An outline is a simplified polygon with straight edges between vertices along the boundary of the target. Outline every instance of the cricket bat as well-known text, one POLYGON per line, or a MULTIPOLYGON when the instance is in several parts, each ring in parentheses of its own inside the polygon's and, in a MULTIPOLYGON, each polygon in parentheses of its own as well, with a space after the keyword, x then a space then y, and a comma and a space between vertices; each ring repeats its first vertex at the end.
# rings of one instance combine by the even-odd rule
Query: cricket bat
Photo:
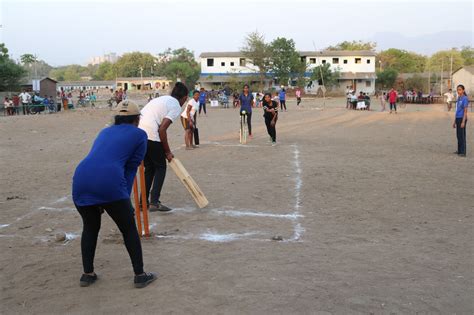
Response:
POLYGON ((199 145, 200 144, 199 137, 199 132, 198 128, 194 128, 194 143, 195 145, 199 145))
POLYGON ((172 169, 175 173, 179 179, 187 189, 192 196, 199 208, 203 208, 207 206, 209 202, 199 187, 189 174, 182 164, 177 158, 173 158, 169 164, 172 169))

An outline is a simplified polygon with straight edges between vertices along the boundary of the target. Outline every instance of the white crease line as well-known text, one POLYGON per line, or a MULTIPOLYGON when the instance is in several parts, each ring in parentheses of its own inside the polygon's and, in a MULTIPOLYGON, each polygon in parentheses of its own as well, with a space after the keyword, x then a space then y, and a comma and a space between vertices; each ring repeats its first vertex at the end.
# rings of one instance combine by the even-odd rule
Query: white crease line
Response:
POLYGON ((295 220, 300 217, 304 217, 301 215, 296 213, 288 214, 279 214, 269 213, 257 212, 245 211, 229 210, 225 210, 213 209, 212 211, 220 215, 225 215, 235 217, 242 217, 246 216, 255 217, 264 217, 279 218, 286 219, 295 220))
POLYGON ((39 207, 38 210, 56 211, 73 211, 77 209, 70 207, 56 208, 52 207, 48 207, 42 206, 44 207, 39 207))
POLYGON ((71 196, 65 196, 63 197, 62 197, 53 202, 52 203, 52 204, 56 204, 66 202, 69 198, 71 196))
POLYGON ((0 229, 10 226, 10 224, 0 224, 0 229))
MULTIPOLYGON (((295 187, 294 185, 295 197, 294 214, 299 216, 300 205, 301 201, 301 189, 303 184, 301 175, 302 173, 300 162, 300 153, 297 144, 293 144, 293 154, 294 162, 293 160, 295 175, 296 173, 295 180, 295 187)), ((294 231, 293 235, 291 239, 293 241, 299 241, 301 238, 305 230, 296 219, 294 222, 294 231)))

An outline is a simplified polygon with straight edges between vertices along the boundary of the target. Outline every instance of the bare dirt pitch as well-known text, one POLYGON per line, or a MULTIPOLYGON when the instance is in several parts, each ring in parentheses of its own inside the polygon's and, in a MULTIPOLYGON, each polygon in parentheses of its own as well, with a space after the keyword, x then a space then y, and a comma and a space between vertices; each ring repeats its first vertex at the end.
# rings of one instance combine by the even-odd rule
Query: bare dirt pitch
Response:
POLYGON ((90 288, 80 288, 78 282, 82 271, 80 249, 81 221, 73 206, 70 195, 71 178, 76 165, 86 155, 96 135, 111 120, 108 110, 88 110, 31 117, 1 117, 0 268, 0 313, 5 314, 145 314, 235 314, 239 313, 262 314, 473 314, 474 171, 472 124, 468 123, 468 158, 455 157, 455 133, 451 127, 452 117, 439 106, 412 106, 396 115, 386 113, 346 111, 341 105, 345 100, 327 100, 325 111, 318 110, 323 101, 305 100, 299 110, 289 101, 289 112, 281 113, 277 128, 278 146, 272 147, 265 132, 260 108, 254 112, 254 139, 246 146, 238 146, 238 115, 236 110, 211 109, 207 117, 200 117, 198 123, 203 145, 193 152, 181 149, 183 131, 179 124, 172 125, 170 138, 174 151, 206 194, 211 205, 200 211, 170 169, 165 184, 162 201, 177 209, 169 214, 151 214, 153 238, 143 241, 146 270, 160 272, 158 280, 145 290, 133 289, 131 266, 119 233, 109 217, 105 214, 96 256, 96 270, 101 279, 90 288), (55 234, 67 232, 67 242, 55 242, 55 234))

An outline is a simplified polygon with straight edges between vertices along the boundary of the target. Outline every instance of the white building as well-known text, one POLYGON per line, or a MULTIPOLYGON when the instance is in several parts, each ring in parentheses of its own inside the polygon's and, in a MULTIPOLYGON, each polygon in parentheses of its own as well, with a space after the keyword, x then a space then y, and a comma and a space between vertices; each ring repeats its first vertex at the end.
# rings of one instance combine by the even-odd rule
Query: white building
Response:
POLYGON ((97 65, 106 62, 115 63, 118 59, 118 57, 116 53, 107 53, 109 54, 105 54, 102 56, 93 57, 89 60, 88 65, 97 65))
POLYGON ((458 85, 460 84, 464 85, 465 89, 466 92, 469 97, 472 98, 472 94, 474 94, 474 66, 465 66, 453 72, 452 76, 453 82, 453 83, 452 87, 454 91, 458 85))
MULTIPOLYGON (((351 86, 357 91, 361 91, 371 93, 375 92, 375 52, 369 51, 300 51, 301 62, 306 62, 307 66, 306 76, 309 78, 314 67, 325 64, 331 64, 331 69, 340 71, 339 85, 332 88, 335 89, 345 90, 347 86, 351 86)), ((201 71, 201 75, 199 81, 200 85, 208 89, 217 88, 224 86, 231 80, 236 78, 250 83, 258 81, 258 68, 252 64, 239 52, 205 52, 200 55, 201 71)), ((279 86, 279 82, 273 78, 271 73, 267 73, 266 86, 270 87, 279 86)), ((310 92, 316 92, 322 84, 322 82, 310 82, 306 88, 310 92)))

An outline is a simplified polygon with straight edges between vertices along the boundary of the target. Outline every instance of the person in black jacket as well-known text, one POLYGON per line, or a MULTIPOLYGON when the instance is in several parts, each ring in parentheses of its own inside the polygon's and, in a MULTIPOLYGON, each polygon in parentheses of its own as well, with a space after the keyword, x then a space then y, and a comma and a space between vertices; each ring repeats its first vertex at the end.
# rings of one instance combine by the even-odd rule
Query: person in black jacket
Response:
POLYGON ((276 145, 276 130, 275 126, 278 119, 278 103, 273 100, 270 93, 265 93, 262 104, 263 106, 265 123, 267 128, 267 131, 270 137, 272 142, 272 146, 276 145))

